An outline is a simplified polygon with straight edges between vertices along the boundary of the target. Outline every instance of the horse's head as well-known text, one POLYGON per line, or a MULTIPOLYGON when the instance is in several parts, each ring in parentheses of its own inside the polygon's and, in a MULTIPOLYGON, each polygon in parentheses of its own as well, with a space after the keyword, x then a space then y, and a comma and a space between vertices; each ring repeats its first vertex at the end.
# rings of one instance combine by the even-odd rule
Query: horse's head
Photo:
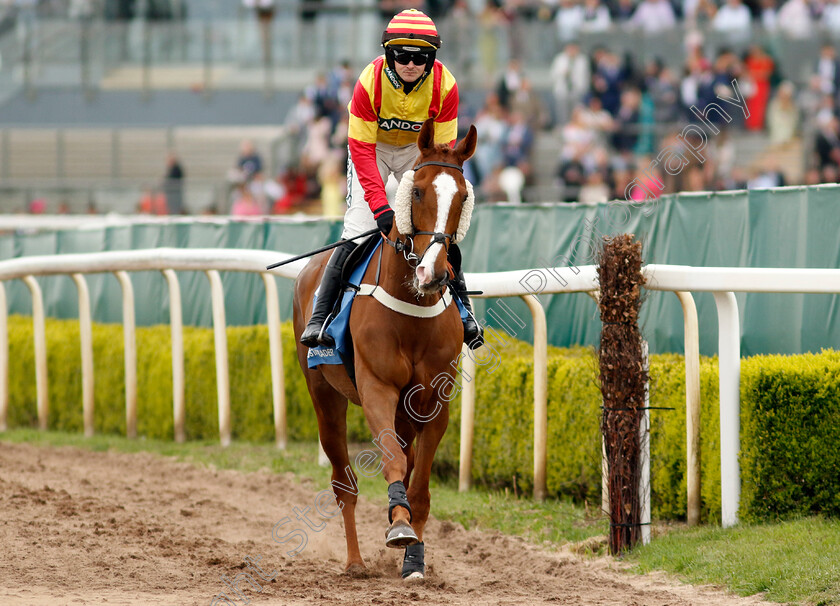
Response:
POLYGON ((476 147, 477 134, 475 127, 471 125, 467 136, 452 149, 447 144, 434 144, 434 122, 430 118, 422 126, 417 142, 420 156, 413 170, 405 173, 398 189, 395 206, 395 222, 399 233, 413 241, 413 249, 419 258, 412 286, 421 294, 430 294, 441 290, 448 277, 447 252, 449 245, 463 239, 468 228, 474 204, 472 185, 463 176, 463 163, 473 155, 476 147))

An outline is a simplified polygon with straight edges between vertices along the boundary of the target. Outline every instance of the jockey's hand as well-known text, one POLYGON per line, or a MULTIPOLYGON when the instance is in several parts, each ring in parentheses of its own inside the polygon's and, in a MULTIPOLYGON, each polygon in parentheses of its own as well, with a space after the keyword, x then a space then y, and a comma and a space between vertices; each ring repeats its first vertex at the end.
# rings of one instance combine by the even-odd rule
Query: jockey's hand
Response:
POLYGON ((388 237, 392 228, 394 220, 394 212, 390 207, 380 214, 376 219, 377 226, 386 238, 388 237))

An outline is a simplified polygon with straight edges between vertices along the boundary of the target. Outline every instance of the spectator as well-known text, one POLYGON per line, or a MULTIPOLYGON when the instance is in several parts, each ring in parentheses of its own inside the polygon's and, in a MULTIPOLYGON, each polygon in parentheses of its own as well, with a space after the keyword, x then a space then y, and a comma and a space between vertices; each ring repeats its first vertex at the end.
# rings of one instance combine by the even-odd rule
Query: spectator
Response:
POLYGON ((815 151, 817 156, 819 168, 822 174, 828 166, 836 169, 840 164, 840 122, 837 117, 833 115, 820 123, 815 143, 815 151))
POLYGON ((506 111, 510 110, 512 97, 518 92, 522 85, 522 81, 524 77, 520 63, 517 59, 513 59, 508 62, 507 68, 501 78, 497 87, 497 94, 499 102, 506 111))
POLYGON ((587 156, 595 151, 598 140, 598 134, 585 122, 585 109, 581 106, 577 106, 572 111, 571 119, 563 127, 561 132, 563 144, 561 150, 561 158, 565 161, 576 160, 583 163, 587 156))
POLYGON ((615 127, 613 117, 603 107, 599 98, 593 95, 588 98, 587 103, 582 109, 582 122, 596 137, 597 146, 605 146, 608 142, 608 136, 613 132, 615 127))
POLYGON ((502 154, 501 143, 505 128, 505 113, 498 100, 498 95, 490 94, 485 101, 485 105, 476 117, 475 122, 478 138, 478 143, 472 161, 480 180, 487 178, 494 170, 502 165, 502 154))
POLYGON ((748 189, 770 188, 782 187, 786 185, 785 177, 779 169, 777 162, 774 158, 768 157, 761 169, 755 169, 753 178, 748 181, 747 186, 748 189))
POLYGON ((632 18, 636 8, 634 0, 616 0, 614 5, 612 8, 612 16, 614 21, 618 24, 622 26, 629 22, 631 18, 632 18))
POLYGON ((835 49, 833 44, 824 44, 821 48, 819 57, 817 61, 815 72, 819 79, 821 92, 824 94, 834 95, 838 90, 838 80, 840 80, 840 62, 838 62, 835 49))
POLYGON ((767 114, 767 122, 769 133, 770 145, 783 145, 793 140, 796 134, 799 122, 799 112, 794 99, 794 86, 790 81, 785 81, 779 86, 776 96, 770 101, 767 114))
POLYGON ((336 94, 329 84, 327 78, 323 73, 318 73, 314 83, 306 88, 305 94, 311 101, 316 116, 326 116, 330 119, 331 131, 335 126, 340 118, 339 113, 344 109, 339 107, 339 103, 336 94))
POLYGON ((598 203, 607 202, 609 198, 610 189, 605 180, 603 173, 598 170, 592 170, 587 173, 584 184, 580 189, 578 201, 582 204, 593 205, 598 203))
POLYGON ((143 190, 138 205, 138 212, 141 214, 162 216, 168 214, 167 202, 166 197, 162 191, 154 188, 148 188, 143 190))
POLYGON ((314 177, 316 174, 320 165, 332 152, 330 145, 330 138, 332 130, 332 126, 329 117, 321 115, 308 124, 306 140, 303 147, 301 155, 301 164, 308 177, 314 177))
POLYGON ((331 156, 323 161, 318 170, 317 177, 320 188, 320 197, 322 208, 322 215, 329 218, 339 218, 343 217, 346 192, 346 180, 341 169, 341 165, 335 156, 331 156))
POLYGON ((787 0, 781 7, 778 13, 778 25, 781 32, 790 38, 803 40, 809 38, 814 32, 810 9, 806 0, 787 0))
POLYGON ((356 77, 348 60, 343 60, 337 67, 330 72, 328 79, 328 92, 330 97, 336 100, 339 112, 342 112, 348 105, 351 100, 356 77))
POLYGON ((611 115, 616 116, 620 103, 621 88, 624 83, 623 74, 618 56, 607 50, 597 51, 594 57, 595 63, 595 72, 592 79, 592 92, 599 97, 602 105, 611 115))
POLYGON ((742 4, 741 0, 726 0, 725 4, 718 9, 712 21, 712 26, 714 30, 722 34, 725 34, 730 42, 743 42, 749 39, 751 32, 751 14, 748 8, 742 4))
POLYGON ((797 104, 803 115, 813 119, 816 117, 821 105, 823 96, 822 89, 822 82, 819 75, 813 74, 809 78, 807 87, 799 93, 797 100, 797 104))
POLYGON ((167 169, 163 184, 163 190, 167 201, 169 214, 180 215, 184 214, 183 198, 184 176, 184 172, 177 156, 174 152, 169 152, 166 165, 167 169))
POLYGON ((526 77, 522 81, 520 88, 511 100, 511 112, 519 113, 526 117, 526 123, 533 133, 543 130, 549 123, 549 119, 545 106, 539 93, 534 92, 530 79, 526 77))
POLYGON ((524 177, 528 177, 531 171, 530 164, 530 156, 534 138, 534 134, 529 127, 523 114, 515 111, 509 114, 508 123, 502 139, 503 158, 505 166, 514 166, 520 169, 524 177))
POLYGON ((272 209, 272 214, 284 214, 289 212, 295 207, 300 205, 306 200, 307 190, 307 179, 303 172, 296 169, 288 169, 278 180, 279 184, 285 193, 277 199, 272 209))
POLYGON ((263 172, 259 172, 254 174, 248 186, 254 198, 261 209, 266 210, 273 207, 274 203, 285 194, 285 190, 276 180, 267 178, 263 172))
POLYGON ((685 179, 683 180, 682 191, 695 192, 706 191, 708 188, 706 184, 703 170, 699 167, 695 166, 688 166, 685 172, 685 179))
POLYGON ((840 38, 840 0, 827 0, 821 16, 821 23, 834 39, 840 38))
POLYGON ((570 41, 564 48, 553 60, 550 72, 556 106, 556 121, 562 124, 567 120, 572 107, 580 103, 590 86, 590 69, 588 57, 581 53, 579 44, 570 41))
POLYGON ((672 29, 676 24, 676 18, 672 7, 668 0, 643 0, 636 9, 632 17, 628 23, 634 28, 639 28, 645 35, 654 35, 672 29))
POLYGON ((641 95, 638 89, 632 88, 624 91, 621 96, 621 104, 615 120, 615 131, 612 142, 615 149, 621 153, 630 153, 634 150, 639 138, 641 95))
POLYGON ((248 216, 255 216, 264 214, 264 210, 259 205, 251 190, 248 186, 243 184, 237 188, 236 196, 232 205, 231 211, 231 215, 239 217, 248 216))
POLYGON ((835 100, 834 96, 827 94, 822 94, 815 116, 815 123, 819 126, 824 124, 837 114, 835 100))
POLYGON ((581 191, 586 179, 584 166, 578 157, 573 157, 561 162, 558 172, 559 185, 561 189, 561 201, 566 202, 575 202, 579 200, 581 191))
POLYGON ((584 11, 578 0, 560 0, 560 5, 556 13, 555 17, 558 39, 561 44, 577 39, 583 21, 584 11))
POLYGON ((497 72, 499 45, 498 40, 504 35, 505 17, 495 0, 486 0, 484 10, 478 15, 479 29, 479 39, 478 44, 480 57, 484 75, 488 79, 494 77, 497 72))
POLYGON ((39 197, 31 200, 28 206, 28 210, 29 214, 33 214, 38 215, 45 214, 47 209, 47 202, 45 198, 39 197))
POLYGON ((263 171, 263 162, 261 157, 251 140, 244 140, 240 146, 240 154, 237 160, 236 166, 239 174, 239 178, 241 182, 248 182, 254 174, 263 171))
POLYGON ((506 202, 517 204, 522 202, 522 193, 525 182, 525 175, 521 169, 517 166, 510 165, 501 169, 498 173, 497 180, 499 189, 504 193, 506 202))
POLYGON ((608 8, 603 4, 601 0, 584 0, 584 4, 579 27, 579 31, 586 33, 601 33, 609 31, 611 24, 611 18, 608 8))
POLYGON ((662 67, 656 79, 649 83, 648 93, 654 105, 654 120, 656 124, 668 124, 678 121, 680 116, 680 99, 679 84, 675 74, 669 67, 662 67))
POLYGON ((751 45, 744 63, 745 67, 752 85, 753 93, 746 97, 747 109, 750 115, 745 118, 745 128, 749 130, 763 130, 767 105, 770 96, 771 78, 775 71, 775 63, 760 45, 751 45))
POLYGON ((775 33, 778 29, 778 13, 776 0, 760 0, 759 17, 761 25, 765 32, 771 34, 775 33))
POLYGON ((292 161, 297 160, 302 153, 302 149, 307 137, 307 128, 310 123, 315 117, 315 111, 314 104, 304 92, 298 97, 298 101, 289 111, 286 115, 284 123, 288 133, 290 142, 292 161))

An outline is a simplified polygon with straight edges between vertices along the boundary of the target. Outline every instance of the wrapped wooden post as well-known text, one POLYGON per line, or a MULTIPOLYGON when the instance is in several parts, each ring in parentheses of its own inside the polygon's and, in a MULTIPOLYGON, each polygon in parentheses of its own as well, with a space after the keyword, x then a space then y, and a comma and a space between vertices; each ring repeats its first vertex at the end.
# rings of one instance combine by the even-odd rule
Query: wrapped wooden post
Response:
POLYGON ((641 243, 634 241, 634 236, 625 234, 605 239, 598 270, 600 286, 599 306, 603 325, 599 353, 600 383, 603 401, 603 412, 601 424, 608 471, 610 529, 609 542, 610 553, 616 555, 633 547, 641 537, 641 508, 639 490, 641 462, 640 424, 645 411, 645 386, 647 382, 647 372, 643 363, 642 342, 638 327, 638 314, 640 306, 640 292, 644 279, 641 270, 641 243))

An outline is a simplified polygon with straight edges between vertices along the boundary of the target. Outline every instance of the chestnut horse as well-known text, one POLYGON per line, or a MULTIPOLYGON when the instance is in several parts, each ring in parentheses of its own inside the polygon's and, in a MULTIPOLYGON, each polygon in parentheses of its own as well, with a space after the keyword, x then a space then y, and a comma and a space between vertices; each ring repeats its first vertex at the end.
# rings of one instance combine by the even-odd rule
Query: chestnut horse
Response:
MULTIPOLYGON (((463 327, 457 306, 447 288, 451 270, 447 260, 448 246, 465 235, 474 202, 471 185, 464 179, 462 165, 476 151, 476 129, 472 125, 466 137, 453 148, 433 142, 434 123, 428 119, 422 126, 417 143, 420 153, 414 169, 404 176, 395 201, 395 221, 388 238, 375 253, 361 283, 379 292, 367 297, 364 290, 355 296, 349 320, 355 363, 355 384, 342 365, 321 365, 311 369, 307 367, 308 348, 298 342, 297 351, 317 417, 320 441, 333 469, 332 486, 344 519, 347 550, 346 572, 361 572, 365 567, 359 548, 354 513, 358 492, 356 475, 351 468, 346 439, 346 417, 348 400, 361 407, 383 460, 371 470, 379 454, 368 450, 364 462, 356 457, 356 470, 370 478, 381 472, 388 484, 389 504, 386 546, 406 549, 403 578, 423 578, 423 534, 430 510, 429 482, 433 458, 448 423, 448 400, 452 395, 453 382, 448 393, 440 389, 441 377, 454 375, 463 339, 463 327)), ((329 256, 329 251, 312 258, 296 279, 294 294, 294 332, 298 340, 311 314, 314 294, 329 256)))

